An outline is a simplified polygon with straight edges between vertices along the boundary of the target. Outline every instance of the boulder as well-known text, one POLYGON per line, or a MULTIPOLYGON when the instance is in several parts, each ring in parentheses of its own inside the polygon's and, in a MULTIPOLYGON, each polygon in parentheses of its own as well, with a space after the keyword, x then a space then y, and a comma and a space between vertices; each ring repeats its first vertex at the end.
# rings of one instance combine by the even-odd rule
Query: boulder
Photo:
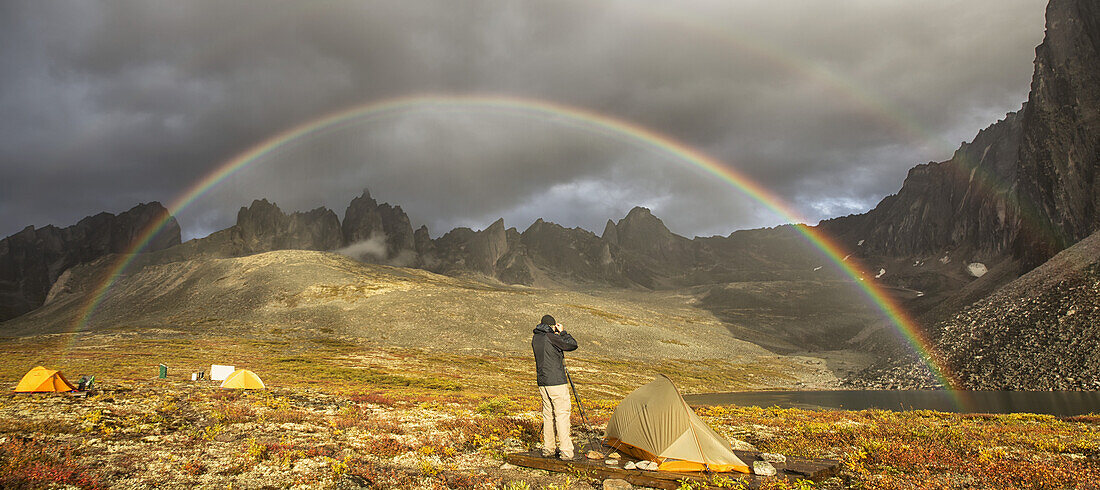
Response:
POLYGON ((769 463, 786 463, 786 458, 784 455, 776 453, 762 453, 760 456, 761 459, 769 463))
POLYGON ((608 479, 603 481, 603 490, 629 490, 633 488, 631 484, 625 480, 619 479, 608 479))
POLYGON ((777 474, 776 470, 772 464, 766 461, 753 461, 753 474, 760 476, 774 476, 777 474))

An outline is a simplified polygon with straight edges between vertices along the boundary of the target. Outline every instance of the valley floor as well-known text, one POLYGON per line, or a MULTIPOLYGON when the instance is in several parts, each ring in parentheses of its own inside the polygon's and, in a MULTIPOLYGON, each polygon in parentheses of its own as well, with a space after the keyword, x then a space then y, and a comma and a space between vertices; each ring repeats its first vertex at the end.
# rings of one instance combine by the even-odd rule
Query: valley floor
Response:
MULTIPOLYGON (((305 488, 600 488, 600 483, 582 474, 564 475, 503 465, 504 453, 534 448, 540 438, 539 400, 531 385, 529 359, 519 356, 463 355, 362 346, 342 339, 288 339, 281 341, 217 338, 185 342, 167 334, 155 339, 121 334, 73 339, 62 336, 1 340, 0 377, 10 388, 34 364, 63 369, 71 379, 94 372, 101 388, 87 398, 40 394, 0 397, 0 488, 15 488, 70 484, 84 488, 300 487, 305 488), (271 389, 253 392, 220 390, 212 382, 190 382, 190 374, 222 358, 258 372, 271 389), (152 380, 161 361, 169 365, 169 380, 152 380)), ((826 411, 725 406, 695 408, 720 434, 755 446, 757 450, 809 458, 834 458, 843 462, 840 476, 830 481, 799 486, 777 480, 768 488, 1100 488, 1100 415, 1065 419, 1036 415, 963 415, 934 412, 826 411)), ((661 371, 671 376, 684 392, 790 387, 805 381, 789 374, 790 361, 777 357, 734 365, 702 365, 694 361, 660 361, 647 366, 607 360, 570 359, 595 434, 600 434, 620 397, 661 371)), ((575 409, 575 438, 587 437, 575 409)))

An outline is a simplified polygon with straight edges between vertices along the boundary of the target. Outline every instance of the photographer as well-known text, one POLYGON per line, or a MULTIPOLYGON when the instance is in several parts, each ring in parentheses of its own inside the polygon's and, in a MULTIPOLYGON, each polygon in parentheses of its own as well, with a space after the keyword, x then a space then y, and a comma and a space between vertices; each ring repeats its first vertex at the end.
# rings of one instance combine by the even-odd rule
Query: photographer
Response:
POLYGON ((574 449, 570 436, 570 422, 571 404, 564 363, 564 352, 576 350, 578 345, 575 339, 550 315, 545 315, 533 331, 532 346, 536 363, 537 382, 542 400, 543 428, 543 444, 542 453, 544 457, 553 457, 554 448, 558 447, 558 456, 564 460, 574 459, 574 449), (557 435, 557 445, 555 446, 555 428, 557 435))

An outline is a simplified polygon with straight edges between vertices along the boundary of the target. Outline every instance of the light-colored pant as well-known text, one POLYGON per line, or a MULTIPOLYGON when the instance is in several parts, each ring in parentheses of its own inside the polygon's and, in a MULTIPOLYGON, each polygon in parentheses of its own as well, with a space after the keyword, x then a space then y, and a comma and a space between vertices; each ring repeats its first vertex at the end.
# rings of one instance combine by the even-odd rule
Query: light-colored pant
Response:
POLYGON ((570 436, 570 423, 571 403, 568 384, 552 386, 539 386, 542 402, 543 428, 543 452, 552 453, 555 447, 555 427, 557 432, 557 447, 560 451, 561 457, 571 459, 574 455, 574 448, 570 436))

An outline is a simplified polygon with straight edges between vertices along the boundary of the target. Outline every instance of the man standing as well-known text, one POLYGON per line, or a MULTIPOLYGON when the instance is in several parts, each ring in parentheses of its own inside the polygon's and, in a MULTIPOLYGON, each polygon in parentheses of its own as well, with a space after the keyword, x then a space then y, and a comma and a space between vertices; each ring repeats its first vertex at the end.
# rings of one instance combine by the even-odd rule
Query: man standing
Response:
POLYGON ((560 458, 564 460, 574 459, 574 449, 570 436, 570 419, 571 405, 568 383, 564 365, 564 352, 576 350, 578 345, 575 339, 550 315, 545 315, 533 331, 532 346, 536 363, 537 381, 542 400, 543 428, 543 444, 542 453, 544 457, 554 456, 554 447, 558 448, 560 458), (557 433, 557 445, 555 445, 555 428, 557 433))

